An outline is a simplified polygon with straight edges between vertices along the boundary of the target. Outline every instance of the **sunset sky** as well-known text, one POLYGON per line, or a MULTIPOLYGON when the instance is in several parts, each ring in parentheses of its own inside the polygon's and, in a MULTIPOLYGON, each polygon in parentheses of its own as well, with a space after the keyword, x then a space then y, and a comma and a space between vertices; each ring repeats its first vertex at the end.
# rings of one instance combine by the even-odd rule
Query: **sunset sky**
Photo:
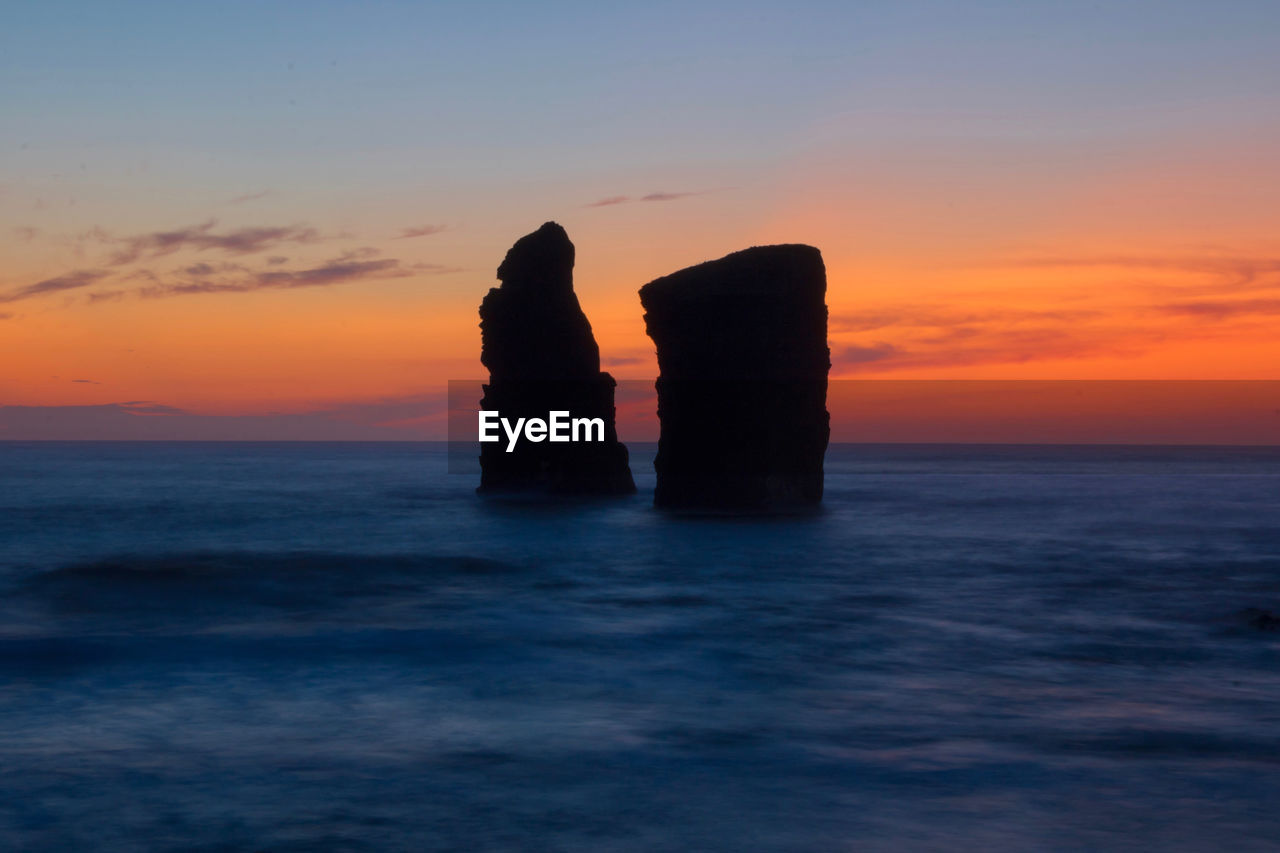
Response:
POLYGON ((482 378, 476 309, 510 243, 550 219, 564 224, 577 247, 576 286, 610 371, 622 379, 651 379, 657 371, 635 291, 656 276, 751 245, 801 241, 821 248, 828 267, 833 379, 1280 379, 1280 5, 1273 0, 1076 2, 883 2, 814 3, 15 3, 0 31, 0 397, 0 436, 116 437, 117 428, 185 422, 238 424, 234 437, 437 437, 447 380, 482 378))

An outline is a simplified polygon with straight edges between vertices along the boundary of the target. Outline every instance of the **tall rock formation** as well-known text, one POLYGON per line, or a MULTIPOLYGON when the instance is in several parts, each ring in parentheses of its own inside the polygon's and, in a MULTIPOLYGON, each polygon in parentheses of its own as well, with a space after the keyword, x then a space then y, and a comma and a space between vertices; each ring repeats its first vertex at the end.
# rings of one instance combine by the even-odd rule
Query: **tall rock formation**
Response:
POLYGON ((514 423, 517 418, 547 418, 551 411, 567 411, 575 418, 602 418, 605 426, 603 442, 537 443, 521 439, 510 453, 505 435, 499 443, 481 443, 481 492, 536 490, 560 494, 614 494, 635 492, 626 448, 617 440, 614 403, 615 379, 600 370, 599 349, 573 288, 574 247, 561 225, 550 222, 515 243, 496 272, 502 286, 490 289, 480 307, 482 342, 481 361, 491 374, 480 405, 514 423))
POLYGON ((830 362, 827 340, 826 275, 820 251, 804 244, 754 247, 653 280, 640 290, 647 331, 656 344, 660 376, 657 381, 660 440, 655 465, 657 475, 656 506, 698 510, 788 510, 819 504, 823 493, 823 459, 830 435, 825 393, 830 362))

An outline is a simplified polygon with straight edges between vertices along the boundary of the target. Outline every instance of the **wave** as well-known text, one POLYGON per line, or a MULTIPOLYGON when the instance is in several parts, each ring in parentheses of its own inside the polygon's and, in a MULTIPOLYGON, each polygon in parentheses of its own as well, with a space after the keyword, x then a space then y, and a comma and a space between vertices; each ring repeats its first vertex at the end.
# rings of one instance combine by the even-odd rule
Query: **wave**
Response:
POLYGON ((273 553, 227 551, 136 556, 124 555, 72 564, 26 576, 14 584, 7 599, 9 634, 24 622, 29 632, 42 628, 92 630, 105 633, 203 630, 285 620, 316 625, 328 622, 393 624, 414 621, 415 610, 436 606, 466 590, 469 580, 483 579, 482 589, 492 590, 496 580, 522 573, 521 565, 468 555, 376 555, 304 551, 273 553))

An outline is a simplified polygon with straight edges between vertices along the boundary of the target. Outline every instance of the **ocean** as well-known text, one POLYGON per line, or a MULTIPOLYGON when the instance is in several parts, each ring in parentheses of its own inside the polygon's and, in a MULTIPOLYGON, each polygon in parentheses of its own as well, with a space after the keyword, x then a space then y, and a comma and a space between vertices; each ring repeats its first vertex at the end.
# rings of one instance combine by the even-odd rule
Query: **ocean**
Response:
POLYGON ((442 444, 0 443, 0 848, 11 851, 836 850, 1280 850, 1280 629, 1280 448, 833 445, 822 512, 786 518, 683 518, 652 509, 652 446, 631 447, 639 494, 621 499, 551 503, 477 498, 475 477, 448 473, 442 444))

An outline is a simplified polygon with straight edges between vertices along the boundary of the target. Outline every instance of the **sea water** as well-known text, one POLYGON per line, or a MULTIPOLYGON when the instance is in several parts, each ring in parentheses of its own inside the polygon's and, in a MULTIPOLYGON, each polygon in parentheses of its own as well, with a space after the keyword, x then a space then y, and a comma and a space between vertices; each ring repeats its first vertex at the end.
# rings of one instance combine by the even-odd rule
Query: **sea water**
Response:
POLYGON ((652 509, 652 447, 632 447, 639 494, 612 500, 550 503, 480 499, 474 477, 447 473, 445 447, 431 444, 0 443, 0 848, 7 850, 844 850, 1273 850, 1280 846, 1280 633, 1267 615, 1280 613, 1280 450, 1246 448, 833 446, 822 512, 794 518, 681 518, 652 509))

